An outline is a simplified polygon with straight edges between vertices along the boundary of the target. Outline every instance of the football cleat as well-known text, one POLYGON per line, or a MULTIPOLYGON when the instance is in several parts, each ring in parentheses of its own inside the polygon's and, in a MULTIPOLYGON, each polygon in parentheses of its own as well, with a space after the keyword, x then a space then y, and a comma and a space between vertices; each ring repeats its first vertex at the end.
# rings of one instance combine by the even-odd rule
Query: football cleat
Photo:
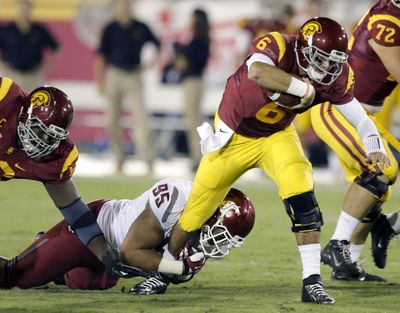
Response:
POLYGON ((395 237, 395 234, 387 219, 385 214, 381 214, 378 219, 374 224, 371 230, 371 246, 373 259, 375 263, 378 268, 384 268, 386 264, 387 254, 387 250, 391 239, 395 237))
POLYGON ((307 302, 319 304, 331 304, 329 305, 335 304, 335 300, 327 294, 324 288, 322 280, 319 275, 312 275, 303 280, 302 297, 302 302, 307 302))
POLYGON ((160 294, 164 294, 166 291, 169 284, 169 281, 160 277, 151 277, 135 285, 130 289, 129 293, 135 295, 145 295, 160 294))
POLYGON ((326 247, 323 250, 321 254, 321 262, 332 267, 336 272, 346 273, 355 277, 358 277, 359 273, 356 264, 351 261, 349 247, 349 242, 346 240, 330 240, 326 247))
POLYGON ((331 275, 331 279, 335 281, 351 281, 372 282, 386 282, 386 279, 380 276, 368 273, 359 265, 356 263, 354 263, 358 271, 358 275, 356 276, 355 277, 354 273, 341 272, 334 270, 333 270, 331 275))

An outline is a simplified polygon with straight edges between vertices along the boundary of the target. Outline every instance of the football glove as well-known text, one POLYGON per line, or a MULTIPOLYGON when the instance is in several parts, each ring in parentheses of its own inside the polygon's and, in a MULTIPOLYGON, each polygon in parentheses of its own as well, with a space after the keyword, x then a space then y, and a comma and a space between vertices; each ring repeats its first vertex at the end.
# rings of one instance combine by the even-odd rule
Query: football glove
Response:
POLYGON ((184 267, 182 274, 182 275, 186 275, 195 274, 199 272, 205 264, 206 260, 205 256, 203 252, 195 252, 195 253, 186 257, 182 260, 184 267))
POLYGON ((124 264, 120 260, 115 250, 107 250, 104 254, 102 260, 101 260, 104 265, 107 269, 109 273, 113 276, 121 278, 129 278, 138 276, 147 277, 149 273, 138 268, 124 264))

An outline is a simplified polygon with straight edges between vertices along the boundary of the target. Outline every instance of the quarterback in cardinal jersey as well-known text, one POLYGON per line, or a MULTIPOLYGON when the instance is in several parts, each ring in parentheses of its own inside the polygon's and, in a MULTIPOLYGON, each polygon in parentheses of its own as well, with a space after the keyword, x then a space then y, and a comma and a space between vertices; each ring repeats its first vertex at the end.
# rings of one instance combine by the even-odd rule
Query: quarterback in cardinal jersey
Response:
POLYGON ((38 181, 43 183, 48 193, 65 218, 76 232, 81 241, 102 261, 112 274, 118 277, 123 277, 135 274, 135 270, 121 263, 115 251, 110 249, 105 240, 101 230, 90 210, 81 199, 71 178, 74 172, 78 155, 77 147, 68 139, 68 132, 73 116, 73 106, 67 95, 58 88, 47 86, 38 87, 29 94, 25 93, 17 84, 7 77, 0 77, 0 177, 2 182, 12 179, 26 179, 38 181))

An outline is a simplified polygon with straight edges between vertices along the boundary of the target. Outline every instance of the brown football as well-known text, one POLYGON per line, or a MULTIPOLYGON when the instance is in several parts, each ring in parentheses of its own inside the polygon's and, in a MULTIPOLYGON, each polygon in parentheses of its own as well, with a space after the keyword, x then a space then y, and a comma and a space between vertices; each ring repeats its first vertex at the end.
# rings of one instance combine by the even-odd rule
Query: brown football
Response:
POLYGON ((290 94, 283 92, 278 92, 274 91, 266 90, 267 96, 272 100, 277 103, 281 105, 289 108, 295 106, 301 102, 301 97, 300 97, 290 94))

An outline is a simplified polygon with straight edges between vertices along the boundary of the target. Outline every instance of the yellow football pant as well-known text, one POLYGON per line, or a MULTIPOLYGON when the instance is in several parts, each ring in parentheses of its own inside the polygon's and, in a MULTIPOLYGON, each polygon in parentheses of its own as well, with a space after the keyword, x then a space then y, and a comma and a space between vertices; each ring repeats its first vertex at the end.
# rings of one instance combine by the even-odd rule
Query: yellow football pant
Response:
MULTIPOLYGON (((365 148, 360 137, 354 128, 340 113, 334 106, 327 102, 316 106, 311 109, 311 119, 313 127, 316 133, 337 155, 347 180, 350 183, 363 172, 368 169, 373 171, 376 170, 373 166, 367 164, 365 161, 366 156, 364 150, 365 148)), ((390 180, 394 184, 398 171, 398 165, 391 151, 385 138, 381 135, 382 140, 387 154, 391 162, 391 166, 382 171, 390 180)), ((375 118, 372 114, 370 117, 376 124, 375 118)), ((381 199, 385 202, 388 198, 388 193, 385 199, 381 199)))
POLYGON ((250 138, 235 134, 223 148, 203 156, 193 183, 193 188, 183 213, 179 221, 180 226, 186 231, 193 231, 199 229, 212 215, 223 200, 236 180, 248 170, 256 167, 262 168, 267 175, 273 179, 279 189, 279 196, 283 199, 309 191, 313 189, 312 169, 310 163, 305 156, 296 131, 293 125, 268 137, 256 138, 250 138))

